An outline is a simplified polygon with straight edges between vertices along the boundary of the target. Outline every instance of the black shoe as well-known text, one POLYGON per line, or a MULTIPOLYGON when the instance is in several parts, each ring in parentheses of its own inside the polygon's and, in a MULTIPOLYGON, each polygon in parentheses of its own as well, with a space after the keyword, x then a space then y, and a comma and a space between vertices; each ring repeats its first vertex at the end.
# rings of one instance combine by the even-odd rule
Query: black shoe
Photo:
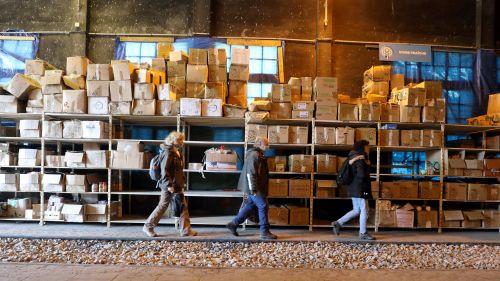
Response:
POLYGON ((361 234, 360 232, 359 237, 362 240, 374 240, 376 239, 367 233, 361 234))
POLYGON ((237 231, 238 226, 232 223, 228 223, 226 226, 229 231, 230 231, 233 236, 239 236, 238 232, 237 231))
POLYGON ((261 233, 260 237, 262 238, 260 239, 269 240, 276 240, 278 238, 277 235, 270 233, 272 232, 266 231, 268 232, 261 233))
POLYGON ((334 234, 338 236, 340 233, 341 226, 337 221, 333 221, 335 222, 332 222, 332 229, 334 234))

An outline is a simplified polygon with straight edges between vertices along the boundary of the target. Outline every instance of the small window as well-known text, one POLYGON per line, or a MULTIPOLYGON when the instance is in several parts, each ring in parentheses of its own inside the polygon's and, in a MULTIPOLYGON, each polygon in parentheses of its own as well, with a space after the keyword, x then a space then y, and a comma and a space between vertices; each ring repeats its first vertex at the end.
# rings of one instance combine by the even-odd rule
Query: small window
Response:
POLYGON ((4 37, 9 39, 3 39, 2 40, 0 36, 0 85, 6 85, 16 73, 24 73, 25 65, 25 60, 35 58, 38 45, 38 40, 34 37, 21 37, 17 41, 15 37, 4 37))
POLYGON ((128 42, 124 42, 125 46, 125 59, 129 60, 135 63, 147 63, 152 64, 152 58, 155 58, 157 54, 157 42, 128 42))
POLYGON ((425 152, 392 152, 392 166, 391 173, 396 174, 420 174, 420 171, 425 170, 426 166, 426 157, 425 152))

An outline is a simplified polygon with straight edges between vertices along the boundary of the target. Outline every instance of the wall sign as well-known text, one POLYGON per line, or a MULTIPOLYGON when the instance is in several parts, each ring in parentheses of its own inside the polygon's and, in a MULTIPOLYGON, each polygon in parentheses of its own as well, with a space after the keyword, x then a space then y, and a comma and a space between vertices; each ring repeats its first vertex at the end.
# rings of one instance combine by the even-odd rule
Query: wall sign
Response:
POLYGON ((379 43, 379 61, 398 61, 421 62, 432 62, 432 57, 431 46, 423 45, 404 44, 390 43, 379 43))

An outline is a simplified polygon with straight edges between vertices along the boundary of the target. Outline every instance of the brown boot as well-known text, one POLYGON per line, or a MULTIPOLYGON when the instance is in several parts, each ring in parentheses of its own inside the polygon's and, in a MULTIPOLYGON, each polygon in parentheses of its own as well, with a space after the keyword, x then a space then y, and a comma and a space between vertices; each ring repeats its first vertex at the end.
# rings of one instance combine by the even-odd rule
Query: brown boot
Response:
POLYGON ((155 232, 153 228, 151 228, 144 226, 143 228, 143 232, 147 235, 145 236, 152 237, 156 237, 158 236, 155 232))

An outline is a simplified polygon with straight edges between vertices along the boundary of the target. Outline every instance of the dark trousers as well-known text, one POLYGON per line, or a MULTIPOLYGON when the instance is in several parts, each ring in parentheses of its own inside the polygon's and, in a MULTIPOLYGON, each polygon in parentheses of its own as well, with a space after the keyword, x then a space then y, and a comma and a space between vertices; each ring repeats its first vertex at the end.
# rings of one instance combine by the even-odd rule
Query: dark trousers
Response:
POLYGON ((240 210, 237 216, 234 218, 233 222, 236 226, 242 224, 255 209, 257 209, 259 218, 260 231, 263 233, 269 231, 269 227, 268 216, 269 206, 267 198, 263 196, 259 195, 248 195, 246 203, 240 210))

